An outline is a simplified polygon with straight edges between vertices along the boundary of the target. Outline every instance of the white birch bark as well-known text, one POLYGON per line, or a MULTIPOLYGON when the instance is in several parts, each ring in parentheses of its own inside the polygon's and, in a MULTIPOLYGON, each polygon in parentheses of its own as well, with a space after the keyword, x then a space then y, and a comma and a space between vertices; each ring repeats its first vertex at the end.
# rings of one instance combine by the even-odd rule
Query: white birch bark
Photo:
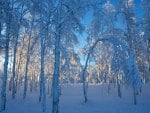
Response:
POLYGON ((8 68, 9 54, 9 48, 10 34, 10 30, 11 18, 12 14, 11 16, 11 11, 9 5, 9 3, 1 2, 5 4, 1 4, 6 6, 3 7, 5 8, 4 9, 6 12, 6 35, 5 50, 5 57, 4 68, 4 72, 3 70, 4 74, 3 75, 2 86, 0 94, 0 111, 1 111, 5 110, 6 102, 6 92, 7 94, 6 90, 7 82, 8 72, 8 68))
MULTIPOLYGON (((53 93, 52 91, 53 95, 53 104, 52 113, 58 113, 58 109, 59 99, 59 75, 60 61, 60 34, 59 31, 56 35, 55 44, 55 58, 54 67, 53 82, 53 93)), ((59 30, 60 32, 60 27, 59 30)))
POLYGON ((0 95, 0 111, 1 111, 5 110, 6 102, 6 90, 7 80, 8 72, 7 74, 8 68, 9 54, 9 27, 7 31, 8 32, 7 35, 6 40, 5 55, 4 70, 3 79, 2 83, 2 87, 0 95))
MULTIPOLYGON (((27 75, 28 71, 28 67, 30 58, 29 50, 30 52, 30 40, 32 39, 29 39, 29 41, 27 53, 27 58, 25 67, 25 71, 24 82, 24 86, 23 95, 23 99, 27 98, 26 97, 27 90, 28 80, 26 79, 28 79, 27 75)), ((29 38, 30 38, 30 37, 29 36, 29 38)))
POLYGON ((45 51, 44 53, 45 49, 45 45, 44 41, 45 43, 45 38, 44 37, 40 37, 41 39, 41 67, 40 80, 40 95, 39 100, 40 98, 40 101, 42 96, 42 101, 43 111, 45 111, 46 107, 46 97, 45 84, 44 70, 44 55, 45 51))

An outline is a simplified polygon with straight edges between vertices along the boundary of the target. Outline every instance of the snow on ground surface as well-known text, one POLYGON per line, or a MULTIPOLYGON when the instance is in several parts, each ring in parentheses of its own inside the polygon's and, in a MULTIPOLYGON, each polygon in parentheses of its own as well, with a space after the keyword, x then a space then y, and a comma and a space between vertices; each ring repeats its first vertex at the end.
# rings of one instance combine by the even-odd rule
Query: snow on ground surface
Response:
MULTIPOLYGON (((127 88, 122 86, 122 98, 117 97, 117 88, 114 87, 114 85, 111 85, 111 89, 109 95, 108 93, 106 84, 104 85, 105 84, 101 85, 90 85, 88 91, 88 96, 89 100, 86 104, 83 102, 83 98, 82 85, 63 85, 62 88, 62 94, 60 98, 59 111, 59 113, 150 113, 150 84, 148 85, 143 86, 143 89, 142 94, 138 95, 138 104, 136 105, 133 104, 133 99, 132 90, 131 88, 127 88)), ((22 93, 18 94, 15 100, 12 100, 10 94, 8 94, 7 99, 7 104, 6 111, 2 112, 3 113, 42 113, 42 108, 41 103, 38 102, 38 97, 39 93, 38 91, 36 92, 28 93, 26 98, 24 101, 22 98, 22 93)), ((45 113, 52 113, 52 99, 51 97, 47 95, 47 109, 45 113)))

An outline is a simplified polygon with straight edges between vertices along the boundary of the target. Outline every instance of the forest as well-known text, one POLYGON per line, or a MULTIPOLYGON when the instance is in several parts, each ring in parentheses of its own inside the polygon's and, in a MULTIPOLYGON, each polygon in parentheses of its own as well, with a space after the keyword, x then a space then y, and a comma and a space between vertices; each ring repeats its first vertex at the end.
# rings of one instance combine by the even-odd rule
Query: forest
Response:
POLYGON ((0 0, 0 112, 3 113, 65 113, 121 113, 149 113, 150 111, 149 105, 150 105, 150 64, 150 0, 0 0), (129 106, 133 109, 129 110, 129 106))

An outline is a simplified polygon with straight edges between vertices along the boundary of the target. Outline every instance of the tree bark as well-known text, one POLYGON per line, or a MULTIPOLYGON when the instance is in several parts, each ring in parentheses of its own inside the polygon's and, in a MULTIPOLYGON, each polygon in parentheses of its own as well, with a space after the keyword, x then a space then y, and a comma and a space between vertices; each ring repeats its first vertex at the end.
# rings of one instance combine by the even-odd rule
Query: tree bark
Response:
MULTIPOLYGON (((59 31, 57 35, 56 33, 55 46, 55 60, 54 67, 53 82, 53 93, 52 91, 53 95, 53 104, 52 113, 58 113, 59 98, 59 76, 60 72, 59 74, 60 62, 60 33, 59 31)), ((60 27, 59 30, 60 32, 60 27)))
POLYGON ((25 72, 24 81, 24 85, 23 98, 24 100, 26 97, 27 90, 28 80, 27 74, 28 72, 28 68, 30 57, 28 52, 27 54, 27 58, 25 68, 25 72))
POLYGON ((28 75, 27 77, 28 71, 28 67, 30 59, 30 48, 31 38, 30 40, 31 36, 31 33, 32 29, 31 29, 29 37, 28 47, 27 52, 27 58, 25 66, 25 70, 24 83, 23 97, 24 100, 26 97, 27 90, 28 80, 28 75))
POLYGON ((120 97, 122 97, 121 92, 121 88, 119 78, 117 74, 117 85, 118 97, 122 98, 120 97))
POLYGON ((8 72, 7 74, 8 67, 9 53, 9 36, 7 36, 6 44, 5 51, 5 57, 4 70, 3 79, 1 92, 0 99, 1 97, 0 102, 0 111, 5 110, 6 100, 6 90, 7 80, 8 72))
MULTIPOLYGON (((36 41, 32 43, 32 46, 31 44, 31 40, 32 36, 31 38, 33 28, 34 18, 33 18, 31 25, 31 26, 29 34, 29 41, 27 51, 27 58, 25 68, 25 72, 24 81, 24 85, 23 98, 24 100, 26 97, 27 90, 28 80, 28 67, 30 59, 30 52, 33 48, 36 41), (30 48, 30 46, 31 46, 31 47, 30 48)), ((34 15, 32 16, 34 17, 34 15)), ((35 40, 37 40, 36 38, 35 40)))
POLYGON ((17 45, 18 41, 18 36, 17 34, 17 39, 16 39, 14 48, 13 59, 13 67, 12 74, 13 72, 12 79, 12 97, 14 100, 16 92, 16 86, 15 88, 16 84, 15 86, 15 81, 16 67, 16 57, 17 51, 17 47, 18 43, 17 45))
POLYGON ((45 40, 44 37, 40 37, 41 39, 41 67, 40 80, 40 95, 39 100, 40 102, 42 97, 42 101, 43 111, 44 112, 46 108, 46 98, 45 85, 44 71, 44 55, 45 51, 44 53, 45 49, 45 44, 44 46, 45 42, 44 44, 45 40))
POLYGON ((6 35, 5 51, 5 55, 4 70, 3 79, 2 83, 2 87, 0 95, 0 111, 1 111, 5 110, 6 102, 6 93, 7 79, 8 74, 7 71, 8 73, 8 68, 9 54, 9 48, 10 34, 10 19, 7 24, 6 35))
POLYGON ((135 106, 137 104, 137 100, 136 93, 136 88, 133 87, 133 92, 134 104, 135 106))
POLYGON ((16 93, 19 89, 19 84, 18 86, 19 82, 18 84, 19 80, 19 74, 21 66, 21 62, 22 58, 23 50, 25 46, 24 41, 25 37, 23 37, 23 45, 20 51, 21 51, 19 55, 18 65, 17 68, 16 79, 15 83, 16 81, 15 86, 16 84, 15 88, 16 86, 16 93))

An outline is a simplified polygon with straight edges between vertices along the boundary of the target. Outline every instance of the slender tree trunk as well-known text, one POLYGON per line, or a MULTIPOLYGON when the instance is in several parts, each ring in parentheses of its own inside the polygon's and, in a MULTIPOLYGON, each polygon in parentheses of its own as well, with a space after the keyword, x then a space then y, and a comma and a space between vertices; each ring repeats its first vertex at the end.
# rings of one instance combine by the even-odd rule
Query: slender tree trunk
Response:
POLYGON ((27 77, 28 71, 28 67, 30 59, 30 43, 31 39, 30 38, 32 37, 29 37, 29 40, 27 52, 27 58, 25 68, 25 72, 24 81, 24 85, 23 98, 24 100, 26 97, 27 90, 28 80, 28 75, 27 77))
POLYGON ((10 34, 10 25, 9 21, 10 23, 10 19, 7 24, 6 35, 5 51, 5 58, 4 67, 4 71, 2 72, 4 72, 3 76, 2 87, 0 94, 0 111, 1 111, 5 110, 6 102, 6 90, 7 80, 8 72, 7 74, 8 68, 9 54, 9 48, 10 34))
POLYGON ((120 97, 122 97, 121 92, 121 88, 119 78, 117 74, 117 85, 118 97, 122 98, 120 97))
MULTIPOLYGON (((30 77, 30 92, 32 92, 33 88, 33 79, 34 78, 30 77)), ((32 74, 32 76, 33 76, 33 75, 32 74)))
MULTIPOLYGON (((12 91, 12 78, 13 80, 12 75, 9 76, 11 76, 9 81, 8 86, 9 91, 12 91)), ((12 61, 13 63, 13 51, 12 50, 8 50, 10 51, 9 54, 9 58, 11 59, 9 59, 11 63, 12 61)), ((13 66, 10 62, 9 65, 8 67, 11 67, 9 68, 10 72, 9 70, 10 74, 12 74, 12 67, 13 69, 12 65, 13 66)))
POLYGON ((45 80, 44 78, 43 85, 43 99, 42 100, 43 112, 45 112, 46 108, 46 95, 45 84, 45 80))
POLYGON ((45 111, 46 107, 46 98, 45 85, 44 71, 44 57, 45 51, 44 53, 45 49, 45 42, 44 44, 45 40, 44 37, 41 36, 40 39, 41 37, 41 67, 40 80, 40 93, 39 100, 40 102, 42 98, 43 113, 45 111))
POLYGON ((86 103, 88 100, 87 96, 88 82, 86 82, 86 77, 87 71, 86 71, 88 63, 90 57, 90 53, 89 51, 86 61, 85 66, 83 70, 82 76, 83 80, 83 90, 84 102, 86 103))
MULTIPOLYGON (((28 65, 29 65, 29 61, 30 61, 30 51, 31 51, 31 49, 33 49, 34 46, 34 43, 31 45, 31 35, 32 35, 32 30, 33 30, 33 23, 34 23, 34 18, 33 18, 33 20, 32 20, 32 24, 31 24, 30 32, 29 32, 29 43, 28 43, 28 48, 27 48, 27 60, 26 60, 26 65, 25 65, 25 76, 24 76, 24 91, 23 91, 23 99, 25 99, 26 98, 26 93, 27 93, 27 86, 28 86, 28 65), (30 47, 31 46, 31 47, 30 47)), ((34 17, 34 14, 33 17, 34 17)))
POLYGON ((43 105, 43 111, 45 111, 46 106, 45 102, 46 94, 45 88, 46 90, 45 85, 45 83, 44 70, 45 69, 44 66, 45 50, 45 41, 47 36, 48 38, 48 25, 47 25, 45 30, 43 31, 47 34, 45 35, 46 34, 42 34, 42 30, 40 34, 41 48, 41 53, 40 51, 41 59, 41 66, 40 81, 40 90, 39 101, 40 103, 42 99, 43 101, 42 100, 43 105))
POLYGON ((15 88, 16 84, 15 86, 15 81, 16 67, 16 57, 17 51, 17 47, 18 43, 17 45, 18 41, 18 35, 17 37, 14 48, 13 59, 13 67, 12 74, 13 72, 12 79, 12 97, 14 100, 16 92, 16 86, 15 88))
POLYGON ((133 87, 133 92, 134 104, 135 106, 137 103, 137 99, 136 95, 137 91, 136 93, 136 88, 133 87))
MULTIPOLYGON (((40 85, 39 83, 40 88, 39 91, 40 89, 39 96, 39 102, 41 102, 42 98, 42 90, 43 90, 42 86, 43 82, 42 84, 43 80, 42 82, 42 75, 43 77, 42 72, 40 74, 40 83, 39 81, 40 85)), ((42 71, 42 67, 41 65, 41 72, 42 71)), ((42 63, 40 64, 42 65, 42 63)), ((42 58, 41 59, 42 61, 42 58)))
POLYGON ((28 80, 27 74, 28 72, 28 68, 30 57, 28 53, 27 55, 27 59, 25 68, 25 72, 24 81, 24 85, 23 98, 24 100, 26 97, 27 90, 28 80))
MULTIPOLYGON (((19 62, 17 67, 16 80, 15 86, 16 84, 15 88, 16 86, 16 94, 19 89, 18 85, 19 83, 18 84, 19 80, 19 76, 21 65, 21 60, 23 51, 25 44, 23 43, 23 45, 21 49, 21 51, 19 55, 19 59, 18 62, 19 62)), ((24 42, 25 37, 23 37, 23 42, 24 42)))
POLYGON ((4 65, 4 69, 3 73, 4 71, 3 77, 2 86, 0 94, 0 111, 1 111, 5 110, 6 102, 6 95, 7 91, 6 93, 7 79, 8 74, 7 71, 8 73, 8 68, 9 54, 9 48, 10 34, 10 26, 12 17, 11 12, 11 10, 9 6, 9 2, 7 3, 6 4, 7 0, 6 2, 2 1, 1 3, 0 1, 0 7, 3 9, 2 5, 6 5, 7 7, 4 6, 4 10, 6 13, 6 19, 7 17, 6 22, 6 35, 5 50, 5 60, 4 65))
POLYGON ((110 92, 111 86, 110 81, 109 79, 108 84, 108 95, 110 92))
POLYGON ((90 56, 91 52, 92 52, 96 45, 99 41, 102 41, 101 39, 99 40, 99 39, 92 45, 94 46, 90 47, 87 57, 85 64, 85 65, 82 72, 83 84, 83 90, 84 102, 86 103, 88 100, 87 96, 88 82, 86 82, 86 78, 87 70, 86 72, 88 63, 90 56))
POLYGON ((59 71, 60 65, 60 31, 61 27, 59 26, 58 30, 59 30, 57 34, 56 33, 55 46, 55 60, 54 67, 53 82, 53 93, 52 91, 53 95, 52 94, 53 97, 53 104, 52 113, 58 113, 59 98, 59 77, 60 71, 59 73, 60 69, 59 71))
POLYGON ((50 96, 52 97, 53 95, 53 78, 50 80, 51 90, 50 96))
POLYGON ((86 70, 83 70, 83 76, 82 74, 83 78, 83 90, 84 102, 86 103, 88 101, 87 94, 87 85, 88 85, 86 81, 86 74, 85 76, 86 70))
POLYGON ((8 72, 7 74, 8 67, 9 53, 9 37, 6 38, 8 38, 6 42, 5 56, 4 70, 4 75, 3 73, 4 77, 3 75, 3 80, 1 92, 0 99, 1 97, 0 102, 0 111, 5 110, 6 100, 6 90, 7 80, 8 72))
POLYGON ((59 113, 59 84, 60 68, 60 44, 61 30, 61 26, 62 26, 61 22, 62 16, 61 18, 62 4, 62 0, 59 1, 60 3, 58 7, 57 14, 57 20, 58 24, 56 24, 56 29, 55 36, 56 34, 55 41, 55 52, 54 67, 53 77, 52 90, 53 101, 52 106, 52 113, 59 113))
POLYGON ((49 96, 50 92, 50 80, 48 76, 47 87, 47 93, 49 96))

